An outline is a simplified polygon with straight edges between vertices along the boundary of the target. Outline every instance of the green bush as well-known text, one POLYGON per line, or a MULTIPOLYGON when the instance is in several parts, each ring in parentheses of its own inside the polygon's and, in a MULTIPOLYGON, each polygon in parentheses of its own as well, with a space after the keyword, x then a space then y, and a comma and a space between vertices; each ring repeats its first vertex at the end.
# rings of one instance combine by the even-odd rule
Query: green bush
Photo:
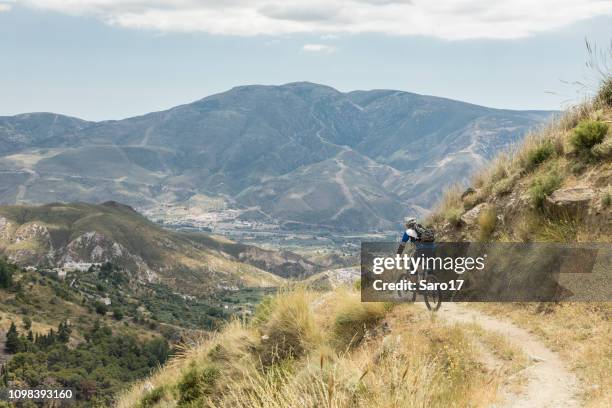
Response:
POLYGON ((550 141, 546 141, 536 145, 533 149, 528 152, 526 160, 526 166, 527 170, 532 170, 550 158, 553 154, 555 150, 553 145, 550 141))
POLYGON ((107 313, 108 309, 107 305, 101 302, 96 302, 95 305, 95 310, 97 314, 104 315, 107 313))
POLYGON ((220 371, 216 366, 208 365, 200 368, 193 364, 188 371, 183 376, 177 386, 180 396, 178 406, 187 405, 198 400, 203 397, 212 394, 214 390, 214 387, 220 375, 220 371))
POLYGON ((493 187, 493 194, 497 196, 501 196, 510 193, 516 182, 516 177, 510 177, 503 179, 496 183, 493 187))
POLYGON ((531 197, 532 202, 536 207, 541 209, 547 196, 548 196, 555 190, 560 186, 562 179, 556 171, 552 171, 548 173, 538 177, 534 180, 532 184, 529 192, 531 197))
POLYGON ((148 392, 143 396, 138 405, 138 408, 152 408, 157 404, 165 397, 166 393, 166 387, 158 387, 148 392))
POLYGON ((122 309, 118 307, 114 307, 116 308, 113 308, 113 317, 114 319, 119 321, 123 319, 124 317, 124 313, 122 309))
POLYGON ((591 148, 603 141, 608 131, 608 125, 602 122, 594 120, 582 120, 576 127, 570 140, 572 144, 579 153, 590 155, 591 151, 591 148))

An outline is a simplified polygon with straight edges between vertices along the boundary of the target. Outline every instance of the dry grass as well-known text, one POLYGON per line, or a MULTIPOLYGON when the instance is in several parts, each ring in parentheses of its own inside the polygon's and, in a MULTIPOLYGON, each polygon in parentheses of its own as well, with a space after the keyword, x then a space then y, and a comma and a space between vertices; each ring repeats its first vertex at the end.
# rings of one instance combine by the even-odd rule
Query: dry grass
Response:
POLYGON ((461 187, 457 185, 453 185, 447 190, 445 195, 438 205, 438 210, 442 213, 449 209, 459 207, 461 203, 461 197, 462 191, 461 187))
POLYGON ((276 296, 271 303, 269 315, 261 327, 262 341, 258 351, 261 362, 267 367, 277 362, 290 358, 300 358, 309 350, 316 348, 321 341, 322 337, 310 307, 315 297, 312 293, 302 289, 276 296))
POLYGON ((357 346, 364 340, 370 330, 374 329, 390 308, 390 305, 382 303, 362 303, 359 297, 345 294, 339 297, 335 311, 335 316, 333 324, 333 335, 335 339, 335 345, 340 351, 357 346))
POLYGON ((119 398, 118 407, 152 407, 181 406, 248 408, 331 407, 486 407, 494 401, 500 379, 495 375, 491 377, 478 361, 469 332, 459 327, 445 327, 430 319, 428 314, 412 305, 404 305, 391 309, 385 304, 361 303, 357 292, 346 290, 320 294, 299 290, 294 293, 283 293, 268 303, 257 324, 246 324, 236 320, 211 338, 197 343, 143 382, 133 387, 119 398), (273 340, 273 331, 278 329, 294 339, 302 351, 276 359, 269 365, 264 364, 262 356, 269 352, 262 344, 273 340), (387 324, 394 329, 390 334, 383 329, 387 324), (289 324, 286 319, 293 319, 296 323, 289 324))
MULTIPOLYGON (((281 367, 265 372, 260 371, 234 382, 222 401, 212 405, 216 407, 282 408, 291 407, 444 407, 485 406, 494 399, 496 384, 484 375, 467 336, 461 328, 441 327, 426 318, 412 321, 408 331, 401 330, 402 335, 393 335, 365 342, 350 352, 334 352, 329 349, 317 350, 303 361, 289 368, 281 367)), ((401 311, 397 311, 388 319, 414 317, 406 307, 401 311)), ((345 311, 346 304, 337 309, 345 311)))
POLYGON ((550 304, 543 308, 541 304, 533 303, 508 304, 486 303, 479 306, 486 312, 513 320, 517 324, 530 330, 541 338, 554 351, 560 353, 563 358, 571 364, 571 368, 575 371, 582 381, 583 387, 583 398, 587 408, 612 407, 612 378, 609 374, 612 370, 612 349, 611 345, 612 331, 612 303, 572 303, 550 304))
POLYGON ((467 330, 471 331, 472 335, 476 336, 480 342, 484 344, 488 350, 492 352, 496 358, 500 359, 504 364, 504 368, 503 372, 505 376, 510 376, 519 372, 529 365, 529 357, 517 346, 509 342, 507 338, 501 334, 485 330, 479 324, 466 325, 467 330))
POLYGON ((462 189, 459 185, 454 185, 448 189, 442 199, 439 203, 426 223, 431 224, 435 224, 442 221, 446 221, 456 226, 459 223, 460 217, 463 214, 462 189))
MULTIPOLYGON (((464 212, 481 202, 487 201, 496 196, 503 196, 511 192, 519 181, 537 169, 544 163, 563 157, 571 150, 570 140, 573 129, 582 121, 593 117, 596 113, 596 107, 593 102, 588 101, 567 110, 564 114, 554 118, 547 124, 527 134, 520 145, 511 151, 502 153, 498 156, 486 167, 475 173, 470 184, 476 191, 462 198, 462 190, 458 185, 446 191, 440 202, 429 217, 430 222, 435 225, 447 221, 453 224, 464 212)), ((608 155, 608 150, 605 145, 599 155, 604 156, 608 155)))
POLYGON ((606 208, 610 206, 612 203, 612 194, 609 188, 604 194, 602 197, 601 201, 602 207, 606 208))
POLYGON ((480 235, 480 241, 488 241, 491 237, 495 229, 497 222, 497 212, 494 207, 490 207, 483 210, 479 215, 477 221, 479 227, 480 235))

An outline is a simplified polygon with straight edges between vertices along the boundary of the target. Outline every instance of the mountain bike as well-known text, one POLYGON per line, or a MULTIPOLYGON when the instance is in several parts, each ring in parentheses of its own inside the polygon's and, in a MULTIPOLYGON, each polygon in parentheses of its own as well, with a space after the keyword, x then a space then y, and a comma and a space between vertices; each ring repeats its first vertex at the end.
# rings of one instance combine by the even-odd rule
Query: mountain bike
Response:
POLYGON ((417 294, 421 294, 428 309, 435 312, 440 308, 442 301, 442 292, 438 284, 440 280, 432 273, 425 269, 420 269, 415 274, 407 273, 400 275, 397 281, 398 282, 404 279, 415 283, 417 289, 406 293, 406 291, 398 290, 397 294, 400 299, 407 297, 407 300, 412 302, 416 301, 417 294), (426 289, 421 289, 420 283, 424 282, 426 289), (427 289, 432 286, 430 285, 433 284, 434 289, 427 289))

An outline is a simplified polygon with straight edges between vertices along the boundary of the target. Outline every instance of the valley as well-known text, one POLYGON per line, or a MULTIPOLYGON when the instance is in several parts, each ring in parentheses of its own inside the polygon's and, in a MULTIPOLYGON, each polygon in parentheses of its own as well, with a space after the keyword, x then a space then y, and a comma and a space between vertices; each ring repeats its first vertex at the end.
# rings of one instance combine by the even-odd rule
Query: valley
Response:
MULTIPOLYGON (((520 379, 504 380, 505 376, 534 372, 529 384, 542 384, 541 369, 526 363, 519 345, 502 343, 489 327, 511 327, 469 308, 442 307, 442 313, 460 324, 450 327, 412 306, 359 301, 359 244, 364 241, 397 241, 403 215, 428 216, 441 240, 517 239, 509 219, 533 223, 533 230, 519 232, 528 241, 563 232, 584 238, 529 201, 537 178, 562 171, 566 180, 593 184, 594 209, 582 226, 597 232, 598 239, 607 240, 608 230, 597 223, 610 210, 604 205, 609 169, 606 150, 575 171, 569 167, 585 159, 562 146, 553 150, 553 142, 528 136, 515 161, 504 162, 504 153, 552 113, 500 111, 411 94, 376 91, 346 94, 318 85, 300 83, 274 87, 246 87, 163 112, 120 121, 92 123, 38 115, 4 119, 3 183, 5 205, 0 205, 0 300, 0 326, 5 336, 3 383, 26 386, 69 386, 78 391, 77 406, 109 406, 152 407, 206 404, 270 407, 249 398, 251 387, 266 387, 273 372, 279 373, 278 390, 265 395, 281 407, 295 406, 294 372, 312 379, 314 386, 324 377, 343 386, 322 399, 347 408, 356 399, 365 407, 386 403, 387 385, 367 376, 381 360, 396 384, 408 377, 415 385, 404 389, 401 397, 416 404, 437 406, 451 395, 466 404, 477 401, 480 406, 491 406, 499 397, 522 392, 520 379), (393 145, 385 148, 372 139, 372 129, 359 129, 359 115, 380 109, 403 112, 408 101, 419 107, 410 114, 427 137, 411 142, 387 128, 393 145), (257 102, 271 92, 290 107, 308 108, 316 125, 281 120, 257 102), (470 190, 450 189, 437 209, 432 201, 449 183, 462 183, 469 173, 501 152, 492 166, 470 190), (251 160, 249 148, 259 150, 272 128, 275 137, 287 137, 288 151, 269 145, 265 161, 251 160), (226 140, 193 127, 192 121, 218 126, 214 132, 246 139, 247 146, 230 143, 212 154, 204 146, 220 147, 226 140), (423 115, 440 115, 452 113, 462 130, 447 130, 454 122, 422 124, 423 115), (428 373, 431 387, 424 393, 414 392, 418 381, 403 364, 428 373), (407 338, 426 359, 388 339, 391 334, 407 338), (357 374, 375 393, 350 391, 357 374), (490 324, 486 329, 468 325, 462 317, 466 313, 490 324), (264 132, 241 117, 256 111, 264 132), (497 211, 505 215, 487 228, 484 215, 497 211), (396 347, 399 365, 387 358, 388 347, 396 347), (318 108, 343 114, 332 118, 322 116, 318 108), (533 150, 545 149, 544 158, 531 159, 533 150), (312 372, 310 358, 320 362, 312 372), (225 127, 243 124, 241 131, 225 127), (33 128, 30 121, 43 121, 33 128)), ((548 349, 520 329, 511 328, 529 340, 527 349, 548 349)), ((609 113, 588 112, 576 120, 607 120, 609 113)), ((582 380, 583 373, 564 370, 563 377, 582 380)), ((308 392, 315 406, 322 402, 314 388, 308 392)), ((539 394, 530 389, 523 394, 527 404, 539 394)), ((514 311, 524 319, 532 319, 529 310, 514 311)), ((575 123, 563 124, 563 132, 574 132, 575 123)), ((574 387, 565 391, 578 401, 574 387)), ((594 382, 603 383, 598 370, 594 382)), ((600 311, 592 319, 602 320, 600 311)))
POLYGON ((394 230, 405 214, 425 215, 442 190, 453 183, 465 181, 473 170, 521 140, 525 132, 538 127, 556 113, 551 111, 518 111, 493 109, 452 100, 391 90, 341 92, 327 86, 306 82, 298 82, 277 86, 242 86, 167 110, 122 120, 91 122, 52 113, 31 113, 0 118, 0 204, 34 204, 58 201, 99 203, 112 200, 123 203, 172 224, 207 224, 227 221, 266 229, 271 228, 294 231, 346 233, 394 230))

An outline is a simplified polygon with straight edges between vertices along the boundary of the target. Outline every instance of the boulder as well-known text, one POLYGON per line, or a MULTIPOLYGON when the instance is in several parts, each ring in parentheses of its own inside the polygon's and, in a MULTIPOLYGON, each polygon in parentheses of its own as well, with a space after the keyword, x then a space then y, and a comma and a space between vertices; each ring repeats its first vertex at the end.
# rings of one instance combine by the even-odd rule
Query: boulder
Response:
POLYGON ((480 213, 488 207, 488 203, 482 203, 477 205, 470 210, 465 213, 461 216, 461 221, 465 224, 469 226, 473 225, 476 223, 480 213))
POLYGON ((591 202, 595 196, 595 192, 592 188, 584 187, 575 187, 569 188, 559 189, 553 192, 546 200, 546 206, 549 211, 559 214, 565 214, 573 216, 583 215, 587 213, 591 202))

